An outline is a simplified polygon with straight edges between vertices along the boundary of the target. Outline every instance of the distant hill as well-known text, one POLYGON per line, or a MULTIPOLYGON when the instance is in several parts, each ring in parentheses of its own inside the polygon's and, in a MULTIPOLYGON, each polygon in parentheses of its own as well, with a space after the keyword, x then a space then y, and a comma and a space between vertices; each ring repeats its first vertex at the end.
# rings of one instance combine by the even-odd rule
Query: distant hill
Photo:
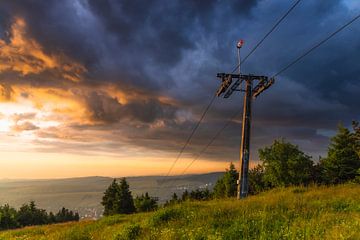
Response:
MULTIPOLYGON (((63 206, 70 209, 78 211, 82 217, 98 218, 104 210, 100 204, 103 193, 113 179, 108 177, 96 177, 88 177, 59 179, 37 180, 0 180, 0 205, 7 203, 12 206, 18 208, 24 203, 34 200, 40 208, 43 208, 49 211, 57 212, 63 206)), ((157 196, 163 202, 170 197, 173 192, 181 193, 186 189, 192 190, 198 188, 203 188, 207 187, 211 190, 216 180, 224 173, 218 172, 213 173, 178 176, 173 176, 165 178, 162 176, 151 176, 127 177, 132 192, 134 196, 139 195, 145 192, 149 192, 153 196, 157 196)))
POLYGON ((186 202, 152 212, 106 217, 96 221, 88 221, 32 227, 16 230, 0 232, 0 239, 23 239, 32 240, 45 239, 49 240, 78 239, 110 240, 159 239, 235 239, 311 239, 360 239, 360 184, 348 184, 347 185, 311 187, 307 188, 301 187, 295 187, 275 189, 255 196, 250 196, 246 200, 226 199, 219 200, 186 202))

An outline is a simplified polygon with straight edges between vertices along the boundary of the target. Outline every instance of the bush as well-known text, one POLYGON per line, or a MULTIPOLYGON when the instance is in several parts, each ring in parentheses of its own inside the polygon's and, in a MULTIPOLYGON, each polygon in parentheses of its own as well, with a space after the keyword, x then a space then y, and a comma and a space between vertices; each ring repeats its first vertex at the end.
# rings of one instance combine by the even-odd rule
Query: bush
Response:
POLYGON ((313 170, 313 162, 311 159, 311 157, 302 152, 297 146, 285 141, 286 140, 280 139, 282 140, 275 140, 273 144, 269 147, 264 148, 259 150, 259 157, 263 164, 265 170, 264 173, 264 181, 272 187, 277 187, 295 185, 306 185, 310 183, 313 170))
POLYGON ((137 238, 141 233, 141 226, 138 224, 133 224, 125 227, 123 231, 115 237, 115 240, 133 240, 137 238))
POLYGON ((145 196, 143 193, 141 196, 137 196, 134 201, 135 207, 137 211, 138 212, 146 212, 153 211, 157 209, 157 203, 158 199, 153 197, 150 197, 148 193, 146 191, 145 196))
POLYGON ((173 208, 164 208, 164 209, 157 211, 150 219, 150 225, 155 226, 157 226, 168 222, 173 219, 179 218, 181 215, 181 211, 177 209, 173 208))

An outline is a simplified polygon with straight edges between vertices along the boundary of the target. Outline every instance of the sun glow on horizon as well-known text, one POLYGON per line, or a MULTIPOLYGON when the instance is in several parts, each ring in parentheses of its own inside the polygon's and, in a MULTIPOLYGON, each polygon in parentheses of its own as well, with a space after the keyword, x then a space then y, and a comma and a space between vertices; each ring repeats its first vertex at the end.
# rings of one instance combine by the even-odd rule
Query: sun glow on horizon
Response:
MULTIPOLYGON (((90 176, 113 176, 166 175, 175 154, 174 150, 182 141, 165 132, 170 129, 181 134, 190 122, 198 117, 184 107, 174 98, 144 89, 132 87, 101 79, 87 79, 88 68, 60 51, 47 49, 28 33, 27 22, 19 17, 15 17, 7 33, 8 39, 0 39, 0 73, 2 77, 0 84, 0 145, 1 157, 0 178, 56 178, 90 176), (176 126, 184 126, 179 130, 176 126)), ((199 159, 187 173, 200 173, 212 171, 223 171, 229 163, 199 159)), ((180 174, 193 159, 184 155, 171 174, 180 174)))

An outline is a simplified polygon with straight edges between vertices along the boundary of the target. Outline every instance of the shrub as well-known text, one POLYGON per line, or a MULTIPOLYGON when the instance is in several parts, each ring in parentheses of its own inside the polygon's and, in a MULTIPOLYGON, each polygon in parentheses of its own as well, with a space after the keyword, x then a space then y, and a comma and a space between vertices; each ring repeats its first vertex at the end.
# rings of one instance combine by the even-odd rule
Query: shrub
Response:
POLYGON ((133 240, 137 238, 141 233, 141 227, 140 225, 136 223, 137 224, 132 224, 125 227, 123 231, 115 237, 115 240, 133 240))
POLYGON ((134 201, 135 209, 136 207, 137 212, 146 212, 153 211, 157 209, 157 203, 158 199, 154 197, 149 196, 148 192, 146 192, 145 195, 143 193, 141 196, 137 196, 134 201))
POLYGON ((181 215, 181 211, 177 209, 173 208, 165 208, 161 210, 160 210, 153 215, 151 219, 150 217, 150 225, 155 226, 157 226, 168 222, 173 219, 179 218, 181 215))

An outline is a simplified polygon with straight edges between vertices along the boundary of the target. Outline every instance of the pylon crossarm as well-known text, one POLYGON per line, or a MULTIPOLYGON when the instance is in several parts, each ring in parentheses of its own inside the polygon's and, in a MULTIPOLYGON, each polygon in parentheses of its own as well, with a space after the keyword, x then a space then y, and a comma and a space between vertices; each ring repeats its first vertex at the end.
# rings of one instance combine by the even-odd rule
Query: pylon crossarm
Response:
POLYGON ((254 97, 252 98, 255 98, 261 94, 261 93, 267 89, 273 84, 274 84, 275 80, 274 78, 270 78, 270 80, 267 79, 263 81, 260 81, 258 85, 254 87, 252 96, 254 97))

